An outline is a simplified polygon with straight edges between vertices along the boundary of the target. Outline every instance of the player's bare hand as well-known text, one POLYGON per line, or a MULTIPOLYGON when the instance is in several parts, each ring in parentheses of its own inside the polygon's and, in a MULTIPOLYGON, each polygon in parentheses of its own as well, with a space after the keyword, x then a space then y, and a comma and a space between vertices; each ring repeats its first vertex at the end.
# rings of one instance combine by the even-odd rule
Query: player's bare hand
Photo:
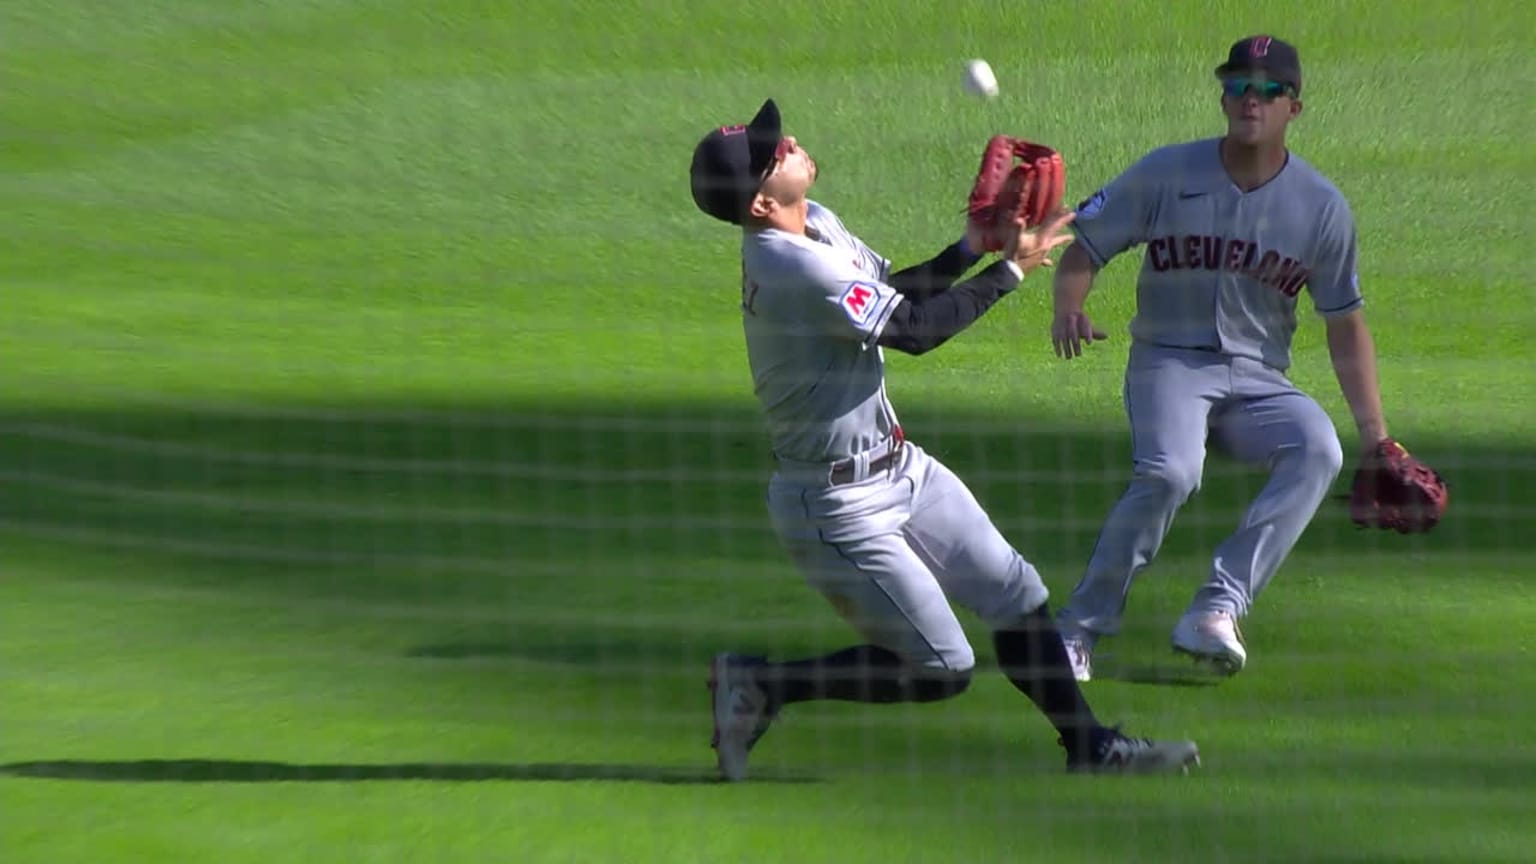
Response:
POLYGON ((1072 359, 1082 354, 1082 346, 1097 341, 1105 341, 1108 337, 1106 333, 1095 328, 1085 312, 1058 312, 1054 317, 1051 328, 1052 339, 1056 356, 1066 359, 1072 359))
POLYGON ((1074 241, 1074 236, 1064 230, 1076 217, 1075 211, 1062 210, 1035 227, 1027 226, 1022 217, 1006 228, 1006 234, 1001 254, 1006 258, 1013 260, 1025 274, 1040 266, 1050 267, 1053 263, 1048 256, 1050 252, 1074 241))

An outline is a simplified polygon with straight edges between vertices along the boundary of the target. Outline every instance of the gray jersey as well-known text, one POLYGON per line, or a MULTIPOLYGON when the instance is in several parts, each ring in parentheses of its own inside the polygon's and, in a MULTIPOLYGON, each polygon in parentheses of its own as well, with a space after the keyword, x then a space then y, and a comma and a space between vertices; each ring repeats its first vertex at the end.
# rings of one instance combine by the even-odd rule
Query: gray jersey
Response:
POLYGON ((846 459, 889 438, 898 421, 885 393, 883 353, 876 340, 902 295, 885 283, 891 263, 850 233, 833 211, 809 201, 808 237, 772 229, 745 233, 742 246, 742 312, 749 361, 756 395, 764 410, 773 450, 778 458, 806 462, 828 462, 846 459))
POLYGON ((1279 175, 1258 189, 1244 193, 1234 186, 1220 161, 1218 138, 1164 147, 1151 152, 1083 203, 1074 222, 1078 239, 1098 267, 1134 245, 1147 245, 1137 285, 1137 312, 1130 328, 1134 340, 1168 347, 1209 349, 1261 361, 1281 371, 1289 367, 1298 293, 1305 286, 1317 311, 1326 316, 1350 312, 1362 305, 1356 272, 1356 240, 1353 216, 1343 195, 1316 170, 1293 153, 1279 175))

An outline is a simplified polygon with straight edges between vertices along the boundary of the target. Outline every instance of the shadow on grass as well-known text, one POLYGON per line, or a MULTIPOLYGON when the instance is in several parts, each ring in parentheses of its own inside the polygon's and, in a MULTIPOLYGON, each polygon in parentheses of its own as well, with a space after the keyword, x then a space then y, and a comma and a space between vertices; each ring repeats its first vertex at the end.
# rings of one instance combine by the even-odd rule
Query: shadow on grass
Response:
MULTIPOLYGON (((759 415, 747 403, 570 404, 508 401, 494 404, 428 405, 373 403, 226 408, 130 406, 86 410, 0 409, 0 534, 11 566, 113 581, 157 580, 233 593, 248 589, 318 599, 359 615, 431 623, 434 634, 405 651, 419 659, 494 663, 506 657, 627 675, 626 670, 688 674, 721 645, 750 645, 781 654, 825 651, 826 641, 778 631, 775 621, 830 619, 787 562, 769 527, 762 494, 772 468, 759 415)), ((969 484, 1000 528, 1042 572, 1056 597, 1064 597, 1096 541, 1101 521, 1127 482, 1129 449, 1123 424, 1084 425, 925 405, 903 411, 908 436, 954 469, 969 484)), ((1443 471, 1454 487, 1450 513, 1435 533, 1410 537, 1357 530, 1333 501, 1317 516, 1296 551, 1310 559, 1281 571, 1275 591, 1294 579, 1374 579, 1405 566, 1456 569, 1485 555, 1524 561, 1536 547, 1536 447, 1414 439, 1414 453, 1443 471)), ((1202 574, 1167 560, 1202 560, 1233 528, 1266 477, 1212 454, 1200 492, 1182 508, 1158 559, 1142 579, 1171 575, 1192 590, 1202 574)), ((1151 685, 1200 687, 1213 681, 1187 667, 1161 662, 1101 663, 1100 677, 1151 685)), ((1476 572, 1517 583, 1519 567, 1484 567, 1476 572)))
MULTIPOLYGON (((628 649, 611 647, 604 651, 588 644, 544 645, 520 641, 478 642, 423 644, 405 650, 404 655, 411 658, 458 662, 513 660, 563 664, 607 671, 654 675, 661 668, 703 672, 704 652, 688 647, 665 653, 654 647, 644 647, 637 642, 628 649)), ((1171 657, 1166 661, 1121 661, 1108 652, 1094 656, 1094 679, 1155 686, 1196 688, 1217 686, 1226 680, 1225 676, 1187 659, 1171 657)), ((978 673, 995 673, 999 668, 984 646, 975 659, 978 673)), ((850 630, 846 641, 855 640, 850 630)))
MULTIPOLYGON (((544 763, 511 764, 491 763, 307 764, 259 761, 181 760, 92 761, 84 760, 34 761, 0 765, 0 773, 26 778, 101 782, 184 783, 228 783, 417 781, 450 782, 528 781, 537 782, 608 781, 672 785, 724 783, 713 769, 640 765, 544 763)), ((753 783, 816 783, 819 779, 764 770, 753 773, 753 783)))
MULTIPOLYGON (((538 570, 581 571, 600 564, 707 560, 786 566, 768 526, 761 497, 772 466, 758 414, 746 404, 508 404, 435 406, 368 404, 227 410, 178 407, 0 411, 0 479, 11 493, 0 497, 0 533, 148 558, 201 559, 234 581, 243 565, 268 582, 329 570, 328 582, 362 594, 383 591, 381 568, 414 569, 409 579, 436 596, 453 593, 455 579, 487 583, 538 570)), ((1129 450, 1123 424, 1078 425, 924 405, 903 412, 908 436, 947 463, 970 485, 1003 531, 1033 561, 1070 579, 1090 552, 1103 518, 1129 478, 1129 450)), ((1411 537, 1355 530, 1337 501, 1325 504, 1297 551, 1362 558, 1468 551, 1496 553, 1536 551, 1536 532, 1526 530, 1536 498, 1536 448, 1518 441, 1503 446, 1414 439, 1414 452, 1443 472, 1454 489, 1449 515, 1433 534, 1411 537)), ((1201 489, 1181 510, 1160 556, 1205 555, 1230 532, 1266 478, 1213 453, 1201 489)), ((1333 490, 1344 492, 1348 469, 1333 490)))

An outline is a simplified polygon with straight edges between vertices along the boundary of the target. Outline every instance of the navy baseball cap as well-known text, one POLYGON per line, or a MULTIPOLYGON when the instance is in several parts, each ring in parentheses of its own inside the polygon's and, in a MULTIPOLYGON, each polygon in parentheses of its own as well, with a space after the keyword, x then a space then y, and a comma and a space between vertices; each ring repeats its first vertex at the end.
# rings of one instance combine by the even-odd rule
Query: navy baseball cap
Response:
POLYGON ((773 160, 781 139, 781 117, 775 102, 768 98, 748 125, 726 125, 714 129, 699 142, 694 150, 691 168, 691 185, 694 201, 701 210, 712 217, 734 224, 741 224, 773 160))
POLYGON ((1226 62, 1216 68, 1215 73, 1218 78, 1225 78, 1235 74, 1256 72, 1261 73, 1269 80, 1290 85, 1299 94, 1301 89, 1302 77, 1299 56, 1295 47, 1279 39, 1266 35, 1255 35, 1240 40, 1232 45, 1226 62))

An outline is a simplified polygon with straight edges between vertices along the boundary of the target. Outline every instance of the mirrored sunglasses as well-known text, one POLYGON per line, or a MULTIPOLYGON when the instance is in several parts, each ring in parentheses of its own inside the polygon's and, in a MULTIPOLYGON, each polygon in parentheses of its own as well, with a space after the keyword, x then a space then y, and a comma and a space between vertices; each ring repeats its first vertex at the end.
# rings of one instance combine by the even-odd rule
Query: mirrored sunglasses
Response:
POLYGON ((1270 102, 1283 95, 1294 95, 1294 90, 1290 85, 1280 82, 1254 78, 1238 77, 1223 79, 1223 90, 1228 97, 1238 100, 1251 90, 1261 101, 1270 102))

